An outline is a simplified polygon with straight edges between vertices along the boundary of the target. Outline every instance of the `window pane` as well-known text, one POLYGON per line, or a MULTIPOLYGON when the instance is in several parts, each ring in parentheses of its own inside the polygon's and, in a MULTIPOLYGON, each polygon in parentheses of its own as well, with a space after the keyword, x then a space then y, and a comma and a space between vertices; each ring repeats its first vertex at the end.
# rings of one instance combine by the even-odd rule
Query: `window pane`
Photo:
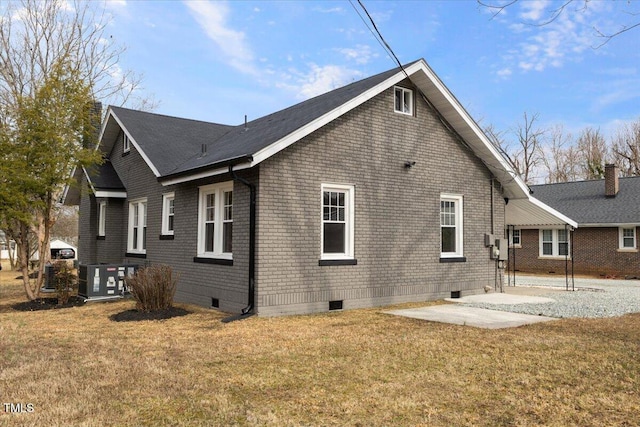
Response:
POLYGON ((233 192, 229 191, 228 192, 224 192, 224 220, 232 220, 233 216, 232 215, 232 193, 233 192))
POLYGON ((400 89, 395 89, 395 111, 402 111, 402 90, 400 89))
POLYGON ((345 223, 324 223, 324 236, 323 249, 324 253, 345 253, 345 223))
POLYGON ((550 243, 545 242, 544 244, 543 242, 543 255, 553 255, 552 248, 552 243, 548 242, 550 243))
POLYGON ((173 231, 174 229, 174 217, 175 216, 171 215, 168 218, 168 229, 169 231, 173 231))
POLYGON ((145 250, 146 250, 146 235, 147 227, 145 226, 143 227, 142 240, 142 249, 145 250))
POLYGON ((442 241, 442 247, 441 251, 444 253, 449 253, 456 252, 456 240, 455 242, 456 237, 455 228, 453 227, 441 227, 442 241))
POLYGON ((227 253, 231 253, 232 251, 232 231, 233 223, 231 222, 227 222, 223 224, 223 252, 227 253))
POLYGON ((132 245, 132 249, 138 249, 138 228, 135 226, 134 225, 133 232, 132 245))
POLYGON ((566 235, 567 237, 567 233, 566 230, 558 230, 558 241, 561 242, 566 242, 567 240, 566 235))
POLYGON ((568 243, 559 243, 559 255, 564 256, 568 255, 568 243))
POLYGON ((552 242, 553 239, 552 238, 553 235, 552 230, 543 230, 543 242, 552 242))
POLYGON ((214 250, 214 234, 215 226, 213 222, 209 223, 205 223, 205 251, 208 252, 213 252, 214 250))
POLYGON ((206 197, 206 209, 205 207, 206 215, 206 221, 214 221, 215 219, 215 194, 207 194, 206 197))

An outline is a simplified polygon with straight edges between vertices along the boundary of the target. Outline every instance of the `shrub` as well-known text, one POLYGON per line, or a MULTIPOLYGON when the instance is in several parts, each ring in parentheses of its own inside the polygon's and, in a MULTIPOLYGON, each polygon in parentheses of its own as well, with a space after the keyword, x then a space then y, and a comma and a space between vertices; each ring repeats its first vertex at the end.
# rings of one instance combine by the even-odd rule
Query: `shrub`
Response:
POLYGON ((63 305, 67 303, 74 289, 74 285, 76 284, 76 276, 66 261, 55 261, 53 265, 54 282, 58 300, 58 305, 63 305))
POLYGON ((148 312, 164 310, 168 309, 172 307, 177 285, 178 276, 173 273, 170 266, 162 264, 156 264, 145 268, 141 268, 133 275, 126 279, 126 284, 129 291, 136 301, 136 309, 143 312, 148 312))

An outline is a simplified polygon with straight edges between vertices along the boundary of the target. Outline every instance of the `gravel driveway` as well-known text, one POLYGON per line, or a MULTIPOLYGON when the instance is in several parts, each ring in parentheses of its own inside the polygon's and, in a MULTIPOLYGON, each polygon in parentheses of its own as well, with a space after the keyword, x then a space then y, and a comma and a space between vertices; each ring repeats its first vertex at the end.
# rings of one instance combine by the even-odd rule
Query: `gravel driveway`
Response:
POLYGON ((538 296, 551 298, 553 302, 530 304, 502 304, 480 303, 463 303, 468 306, 518 313, 538 315, 560 318, 578 317, 585 318, 615 317, 630 313, 640 312, 640 280, 575 278, 575 291, 564 291, 566 285, 564 276, 533 276, 517 275, 515 287, 504 286, 505 293, 527 293, 538 296))

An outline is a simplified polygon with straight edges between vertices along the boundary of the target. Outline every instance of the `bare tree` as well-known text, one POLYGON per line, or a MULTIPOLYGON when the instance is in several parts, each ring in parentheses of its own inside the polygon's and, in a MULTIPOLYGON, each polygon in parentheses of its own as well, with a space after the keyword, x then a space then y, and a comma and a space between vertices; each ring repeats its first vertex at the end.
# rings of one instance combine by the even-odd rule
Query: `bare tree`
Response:
POLYGON ((576 142, 578 151, 580 158, 581 177, 588 180, 595 179, 602 179, 604 176, 604 167, 609 157, 609 148, 604 138, 599 129, 595 129, 588 127, 583 129, 576 142))
POLYGON ((549 141, 544 154, 543 160, 547 173, 546 182, 551 183, 566 182, 578 180, 580 175, 579 166, 579 156, 577 151, 572 142, 571 134, 565 133, 562 125, 557 125, 549 130, 549 141))
POLYGON ((612 149, 615 162, 621 169, 624 176, 640 176, 640 117, 636 121, 622 125, 612 139, 612 149))
POLYGON ((536 178, 537 169, 543 162, 542 140, 546 130, 535 127, 538 119, 538 114, 529 115, 525 112, 523 115, 523 122, 518 124, 512 133, 515 137, 515 142, 509 142, 506 138, 507 133, 498 131, 491 125, 484 128, 485 134, 493 144, 509 162, 519 176, 528 184, 533 184, 536 178))
POLYGON ((88 111, 93 99, 121 105, 136 102, 141 77, 130 71, 122 69, 119 64, 124 48, 116 45, 106 32, 109 23, 105 11, 92 2, 79 0, 61 1, 22 0, 2 4, 3 15, 0 19, 0 150, 3 160, 0 170, 0 218, 7 223, 11 223, 17 245, 28 298, 35 299, 43 282, 44 263, 49 257, 49 233, 55 221, 56 203, 73 166, 80 158, 89 159, 83 148, 88 148, 91 126, 88 111), (37 236, 40 262, 36 284, 28 284, 29 243, 33 235, 37 236))
MULTIPOLYGON (((629 21, 619 23, 616 30, 608 31, 602 30, 596 27, 593 28, 596 36, 601 39, 601 43, 596 48, 602 47, 614 38, 633 29, 640 27, 640 10, 635 2, 627 1, 623 16, 629 21)), ((574 13, 577 14, 585 12, 589 7, 590 0, 565 0, 555 3, 557 6, 551 8, 546 11, 546 15, 538 22, 531 25, 540 27, 548 25, 557 20, 561 15, 574 13)), ((506 2, 495 0, 476 0, 479 6, 492 11, 492 18, 505 13, 508 9, 521 2, 521 0, 511 0, 506 2)))

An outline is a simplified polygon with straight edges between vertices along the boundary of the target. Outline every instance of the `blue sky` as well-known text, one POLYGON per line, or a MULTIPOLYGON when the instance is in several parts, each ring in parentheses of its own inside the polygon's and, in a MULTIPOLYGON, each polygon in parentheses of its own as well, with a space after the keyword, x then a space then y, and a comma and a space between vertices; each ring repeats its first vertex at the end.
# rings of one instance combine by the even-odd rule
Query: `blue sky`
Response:
MULTIPOLYGON (((640 12, 640 3, 598 1, 573 4, 553 23, 539 26, 561 2, 521 1, 496 17, 473 1, 363 1, 386 40, 403 64, 423 57, 467 110, 483 127, 491 123, 498 131, 513 128, 522 118, 523 113, 538 113, 541 126, 562 124, 568 132, 577 132, 586 126, 600 128, 607 136, 620 122, 638 119, 640 115, 640 28, 624 33, 598 48, 603 41, 594 31, 615 32, 621 25, 634 23, 628 11, 640 12)), ((127 1, 107 1, 107 10, 112 18, 107 31, 117 42, 128 46, 119 66, 144 74, 144 93, 151 94, 158 102, 157 113, 228 124, 240 124, 246 115, 252 120, 353 81, 393 68, 395 64, 379 44, 356 11, 365 16, 355 1, 235 1, 231 2, 127 1)))

